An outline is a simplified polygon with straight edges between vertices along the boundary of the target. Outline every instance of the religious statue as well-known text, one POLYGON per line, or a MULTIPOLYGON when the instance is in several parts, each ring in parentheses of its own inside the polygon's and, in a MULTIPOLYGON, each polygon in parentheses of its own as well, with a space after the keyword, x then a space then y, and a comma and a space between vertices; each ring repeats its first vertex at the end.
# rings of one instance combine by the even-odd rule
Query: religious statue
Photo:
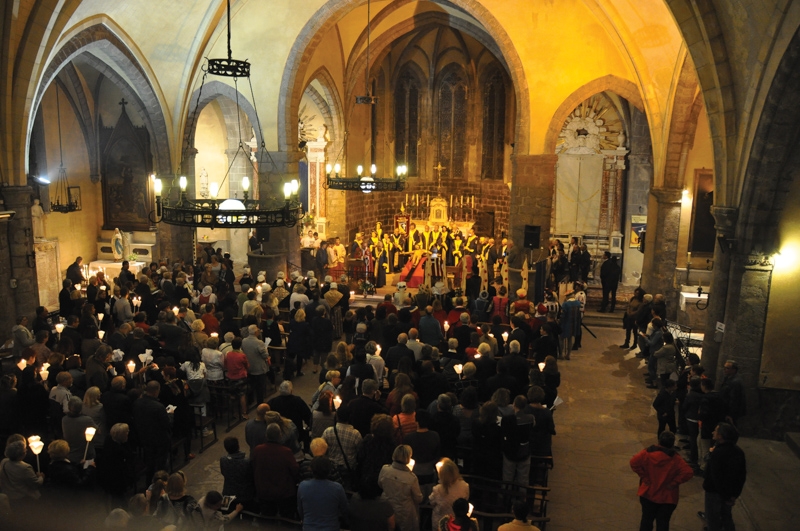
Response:
POLYGON ((39 199, 35 199, 31 208, 32 224, 34 239, 37 240, 42 240, 46 239, 45 234, 44 220, 46 215, 41 205, 39 199))
POLYGON ((124 241, 123 236, 118 228, 115 228, 115 231, 111 241, 112 245, 112 250, 114 257, 114 261, 117 262, 123 260, 124 254, 124 241))
POLYGON ((199 186, 200 190, 199 193, 201 197, 205 198, 209 198, 209 180, 208 173, 205 168, 202 168, 199 177, 199 186))

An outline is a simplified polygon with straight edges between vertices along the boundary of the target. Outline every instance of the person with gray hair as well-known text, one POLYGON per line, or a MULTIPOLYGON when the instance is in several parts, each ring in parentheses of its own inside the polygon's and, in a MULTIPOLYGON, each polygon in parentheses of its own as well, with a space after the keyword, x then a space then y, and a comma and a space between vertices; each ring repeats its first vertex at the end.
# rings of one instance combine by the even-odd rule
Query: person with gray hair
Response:
POLYGON ((293 395, 293 383, 289 380, 283 380, 278 388, 279 395, 269 400, 268 404, 271 410, 277 412, 283 417, 290 419, 295 425, 299 432, 298 437, 300 442, 307 446, 310 442, 309 432, 312 424, 312 414, 311 410, 304 400, 297 396, 293 395))
POLYGON ((256 404, 260 404, 264 402, 266 395, 266 386, 268 376, 274 384, 274 373, 271 372, 268 361, 268 350, 261 338, 261 331, 257 325, 253 324, 248 326, 248 336, 242 340, 241 350, 246 356, 249 364, 248 375, 248 381, 250 388, 254 390, 256 404))
POLYGON ((375 379, 365 379, 362 385, 362 394, 349 402, 348 407, 350 410, 350 424, 364 437, 370 433, 370 425, 372 418, 375 414, 384 414, 388 413, 387 409, 379 402, 381 395, 379 384, 375 379))
MULTIPOLYGON (((62 420, 62 427, 63 439, 67 441, 71 449, 68 457, 71 462, 76 463, 80 463, 83 459, 86 442, 85 434, 86 428, 91 427, 97 429, 98 427, 89 415, 83 414, 83 401, 78 397, 71 397, 68 403, 68 411, 62 420)), ((95 453, 94 442, 89 442, 86 454, 86 460, 91 460, 95 458, 95 453)))
POLYGON ((9 499, 12 509, 16 508, 27 501, 40 499, 41 494, 39 490, 44 480, 44 474, 35 472, 32 466, 23 461, 27 451, 26 440, 20 435, 12 435, 7 442, 5 450, 5 457, 0 464, 0 489, 9 499))
MULTIPOLYGON (((414 353, 415 361, 419 361, 421 358, 421 354, 422 348, 424 343, 418 340, 419 332, 417 328, 411 328, 408 332, 408 340, 406 344, 414 353)), ((431 346, 438 346, 438 342, 437 344, 431 344, 431 346)))

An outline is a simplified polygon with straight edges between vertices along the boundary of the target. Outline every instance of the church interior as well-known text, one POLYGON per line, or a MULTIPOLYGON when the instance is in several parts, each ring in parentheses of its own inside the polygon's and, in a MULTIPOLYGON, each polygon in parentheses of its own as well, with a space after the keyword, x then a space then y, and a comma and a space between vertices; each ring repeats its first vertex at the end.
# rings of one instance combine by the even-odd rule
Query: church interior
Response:
MULTIPOLYGON (((745 390, 747 413, 738 426, 748 436, 777 440, 800 429, 800 359, 790 347, 800 339, 791 311, 800 291, 800 129, 800 2, 793 0, 233 0, 155 0, 10 0, 3 2, 0 21, 0 200, 0 344, 8 339, 18 316, 34 316, 36 306, 56 311, 65 271, 80 255, 88 273, 118 269, 120 258, 135 264, 192 259, 205 244, 230 254, 238 278, 247 264, 270 275, 305 265, 300 238, 310 230, 331 243, 338 237, 346 247, 380 223, 385 230, 446 226, 493 241, 513 240, 532 272, 549 257, 551 240, 578 237, 593 259, 588 290, 599 293, 599 266, 606 251, 620 263, 618 317, 636 286, 666 298, 667 319, 692 329, 708 376, 720 382, 725 360, 736 359, 745 390), (166 210, 184 197, 247 200, 266 211, 283 212, 285 183, 298 183, 291 201, 305 216, 264 230, 248 224, 169 223, 166 210), (208 71, 209 58, 232 57, 250 62, 249 76, 223 77, 208 71), (363 175, 379 187, 365 194, 363 175), (123 232, 121 250, 115 249, 115 228, 123 232)), ((391 270, 387 288, 392 292, 402 275, 391 270)))

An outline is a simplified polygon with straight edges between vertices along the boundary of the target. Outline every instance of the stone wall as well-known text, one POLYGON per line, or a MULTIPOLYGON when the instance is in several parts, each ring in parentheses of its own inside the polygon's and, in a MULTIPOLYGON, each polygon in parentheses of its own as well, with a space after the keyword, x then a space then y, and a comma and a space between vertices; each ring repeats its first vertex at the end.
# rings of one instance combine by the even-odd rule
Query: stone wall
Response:
POLYGON ((514 182, 511 190, 510 211, 510 233, 518 247, 522 247, 524 240, 524 231, 525 225, 541 226, 540 246, 546 246, 551 234, 551 213, 553 201, 556 169, 558 156, 554 154, 549 155, 518 155, 513 158, 514 170, 514 182))
MULTIPOLYGON (((377 220, 388 228, 393 226, 393 216, 400 213, 400 206, 409 196, 409 202, 413 205, 412 196, 419 194, 420 200, 436 197, 438 187, 436 181, 410 179, 404 192, 385 192, 366 194, 359 192, 346 192, 345 200, 346 206, 346 234, 355 229, 369 232, 377 220)), ((449 203, 451 194, 456 202, 459 196, 475 196, 475 212, 494 212, 494 237, 498 238, 508 231, 510 208, 510 194, 508 186, 502 181, 483 180, 479 182, 443 183, 441 194, 449 203)), ((480 236, 485 232, 478 230, 480 236)))
POLYGON ((632 106, 631 116, 630 153, 628 159, 629 167, 627 174, 626 198, 622 223, 623 229, 623 238, 622 283, 629 285, 639 285, 643 267, 643 255, 637 249, 629 247, 631 236, 631 215, 647 216, 648 210, 649 192, 653 178, 653 163, 652 146, 648 123, 646 115, 637 108, 632 106))

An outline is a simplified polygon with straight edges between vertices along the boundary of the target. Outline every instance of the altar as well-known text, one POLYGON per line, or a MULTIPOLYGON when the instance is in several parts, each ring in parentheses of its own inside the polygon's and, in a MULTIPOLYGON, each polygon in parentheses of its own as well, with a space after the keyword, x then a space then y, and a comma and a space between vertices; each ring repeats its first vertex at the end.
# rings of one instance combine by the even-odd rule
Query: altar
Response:
MULTIPOLYGON (((89 263, 89 276, 96 275, 96 272, 103 271, 106 278, 109 283, 115 278, 119 276, 122 266, 122 262, 116 262, 112 260, 96 260, 89 263)), ((129 271, 137 275, 147 268, 147 262, 141 261, 129 261, 129 271)))

